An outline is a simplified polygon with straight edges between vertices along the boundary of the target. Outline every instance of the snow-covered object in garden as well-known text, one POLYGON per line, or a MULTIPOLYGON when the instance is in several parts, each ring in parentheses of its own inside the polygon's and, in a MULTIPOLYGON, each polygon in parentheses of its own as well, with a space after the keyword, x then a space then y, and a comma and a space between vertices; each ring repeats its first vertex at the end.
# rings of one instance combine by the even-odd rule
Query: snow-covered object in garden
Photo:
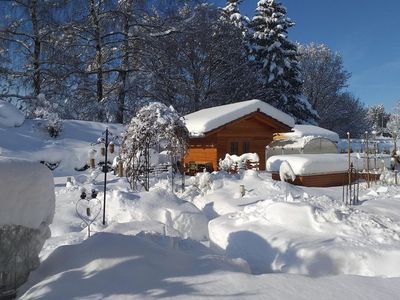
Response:
POLYGON ((296 178, 296 176, 292 169, 290 165, 287 161, 283 161, 280 166, 279 171, 280 180, 282 181, 286 181, 289 180, 294 181, 296 178))
POLYGON ((296 175, 306 175, 319 174, 341 172, 347 172, 348 168, 348 157, 344 154, 305 154, 301 155, 278 155, 270 157, 267 161, 267 170, 273 172, 279 172, 281 164, 285 161, 287 161, 296 175))
MULTIPOLYGON (((299 155, 276 155, 269 158, 266 163, 267 172, 279 172, 281 163, 287 161, 292 168, 295 174, 300 176, 318 174, 342 173, 348 171, 348 154, 301 154, 299 155)), ((367 158, 356 153, 353 153, 350 158, 354 168, 359 172, 366 170, 367 166, 367 158)), ((371 170, 374 169, 376 163, 377 169, 384 167, 389 168, 390 166, 390 156, 386 156, 380 159, 376 159, 370 155, 369 160, 369 166, 371 170)))
POLYGON ((39 163, 21 159, 0 157, 0 218, 0 226, 5 225, 19 225, 30 228, 39 229, 42 223, 50 224, 52 222, 55 206, 55 200, 53 176, 49 169, 39 163))
POLYGON ((39 264, 39 254, 46 239, 50 237, 50 231, 49 226, 53 219, 55 208, 55 198, 53 176, 49 169, 37 162, 12 158, 0 157, 0 236, 1 241, 0 246, 0 273, 2 273, 2 281, 0 286, 0 290, 9 290, 19 286, 26 281, 30 271, 36 268, 39 264))
POLYGON ((294 120, 291 116, 260 100, 255 99, 251 100, 204 109, 198 111, 185 116, 185 124, 189 131, 191 136, 201 136, 210 131, 249 114, 258 111, 290 127, 294 127, 294 120))
POLYGON ((336 133, 317 126, 309 125, 295 125, 291 132, 285 133, 280 133, 274 136, 274 140, 266 147, 266 159, 272 156, 276 155, 299 154, 313 154, 334 153, 338 153, 338 148, 336 143, 339 141, 339 137, 336 133))
POLYGON ((45 94, 41 93, 37 97, 37 103, 33 112, 33 116, 37 118, 43 119, 46 121, 40 125, 45 129, 46 129, 49 135, 54 138, 58 137, 61 133, 63 129, 63 121, 60 117, 58 113, 56 112, 58 104, 50 101, 46 98, 45 94))
POLYGON ((22 125, 25 119, 24 114, 13 105, 9 103, 2 100, 0 100, 0 126, 7 127, 17 127, 22 125))
POLYGON ((328 130, 324 128, 312 125, 302 125, 296 124, 292 130, 292 132, 279 134, 282 136, 289 139, 292 138, 299 138, 311 136, 317 137, 321 137, 326 138, 334 142, 338 142, 339 140, 339 135, 335 132, 328 130))
POLYGON ((266 148, 266 159, 272 156, 277 155, 300 154, 317 154, 338 153, 338 149, 336 143, 335 143, 329 139, 323 137, 307 136, 303 137, 273 140, 266 148))
POLYGON ((219 166, 220 170, 228 171, 232 169, 234 167, 240 168, 244 168, 245 167, 247 162, 253 163, 256 164, 259 162, 259 157, 257 153, 245 153, 239 156, 235 155, 226 154, 224 159, 220 159, 219 162, 219 166))
MULTIPOLYGON (((143 175, 147 176, 151 165, 149 161, 149 156, 152 156, 149 151, 161 145, 166 150, 170 151, 171 156, 178 157, 182 156, 186 152, 188 145, 189 133, 181 118, 172 106, 168 107, 161 103, 155 102, 142 107, 134 118, 130 122, 123 136, 123 142, 121 148, 121 158, 124 163, 124 168, 133 188, 138 188, 138 184, 143 182, 143 175)), ((144 186, 148 190, 149 187, 144 186)))

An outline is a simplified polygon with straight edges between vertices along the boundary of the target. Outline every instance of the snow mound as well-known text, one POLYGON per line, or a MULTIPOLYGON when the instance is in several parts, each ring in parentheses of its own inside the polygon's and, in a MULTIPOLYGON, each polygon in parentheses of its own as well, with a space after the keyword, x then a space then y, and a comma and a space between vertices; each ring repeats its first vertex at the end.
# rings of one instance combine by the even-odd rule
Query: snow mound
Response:
POLYGON ((134 194, 127 192, 115 190, 112 194, 108 201, 110 209, 107 212, 111 222, 116 222, 121 223, 135 221, 143 221, 141 222, 155 221, 159 222, 165 226, 165 230, 168 235, 178 235, 183 238, 189 238, 200 241, 208 239, 207 225, 208 221, 206 217, 192 204, 182 200, 172 193, 161 187, 156 187, 151 189, 149 193, 134 194))
POLYGON ((51 224, 55 209, 55 198, 53 176, 49 169, 39 163, 26 160, 11 158, 0 157, 0 189, 1 193, 0 198, 0 225, 19 225, 34 229, 39 229, 42 223, 51 224))
POLYGON ((245 265, 239 264, 214 254, 200 243, 189 240, 184 240, 157 235, 141 234, 134 236, 127 236, 109 233, 98 233, 80 244, 59 247, 43 262, 37 272, 32 275, 28 284, 32 287, 20 299, 73 299, 81 298, 92 299, 113 299, 126 297, 131 298, 134 294, 137 298, 168 297, 193 293, 194 289, 182 282, 183 278, 194 277, 212 273, 228 271, 233 272, 246 271, 245 265), (181 278, 176 281, 172 278, 181 278))
POLYGON ((219 217, 209 222, 209 232, 211 241, 220 248, 226 251, 228 257, 245 259, 254 274, 276 272, 280 272, 318 276, 344 274, 348 275, 400 277, 400 271, 390 266, 400 264, 400 222, 381 216, 338 204, 327 197, 311 197, 308 201, 289 203, 276 202, 271 200, 261 201, 253 205, 246 206, 242 211, 219 217))
POLYGON ((2 100, 0 100, 0 126, 7 127, 17 127, 22 125, 25 119, 24 114, 13 105, 9 103, 2 100))

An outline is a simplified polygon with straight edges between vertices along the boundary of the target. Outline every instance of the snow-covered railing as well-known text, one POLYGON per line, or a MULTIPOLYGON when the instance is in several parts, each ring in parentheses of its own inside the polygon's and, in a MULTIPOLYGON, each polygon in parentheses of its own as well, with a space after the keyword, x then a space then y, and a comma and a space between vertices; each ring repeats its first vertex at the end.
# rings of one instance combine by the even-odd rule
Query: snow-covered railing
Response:
POLYGON ((258 170, 259 168, 259 157, 257 153, 245 153, 240 156, 234 155, 226 154, 224 160, 220 159, 219 164, 219 168, 230 173, 235 173, 240 169, 254 169, 258 170))

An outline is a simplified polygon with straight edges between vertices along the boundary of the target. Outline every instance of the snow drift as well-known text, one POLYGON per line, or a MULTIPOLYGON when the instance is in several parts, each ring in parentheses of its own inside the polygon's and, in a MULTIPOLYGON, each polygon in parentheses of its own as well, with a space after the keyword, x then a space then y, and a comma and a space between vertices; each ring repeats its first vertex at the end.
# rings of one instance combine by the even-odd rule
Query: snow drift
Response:
POLYGON ((2 100, 0 100, 0 126, 9 127, 14 127, 21 126, 23 123, 25 119, 23 113, 14 106, 11 104, 2 100))

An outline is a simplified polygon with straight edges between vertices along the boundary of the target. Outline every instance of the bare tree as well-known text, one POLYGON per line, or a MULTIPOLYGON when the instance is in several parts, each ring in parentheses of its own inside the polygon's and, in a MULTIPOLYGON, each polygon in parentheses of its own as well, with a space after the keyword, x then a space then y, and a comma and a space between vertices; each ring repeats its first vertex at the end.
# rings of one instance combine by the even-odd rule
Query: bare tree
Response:
POLYGON ((322 122, 326 116, 324 113, 329 110, 329 107, 336 104, 336 99, 339 97, 343 90, 347 86, 350 75, 344 68, 342 59, 340 55, 331 51, 327 46, 323 45, 311 44, 307 45, 298 45, 300 57, 300 67, 303 83, 302 88, 302 92, 317 111, 322 122))
POLYGON ((192 10, 188 8, 180 11, 173 21, 165 24, 166 28, 173 28, 180 27, 180 31, 161 37, 154 37, 150 40, 153 57, 146 61, 148 68, 151 72, 151 85, 148 90, 148 97, 164 103, 174 105, 181 113, 185 114, 203 108, 257 97, 258 88, 256 76, 250 67, 241 31, 232 24, 220 20, 220 13, 215 9, 205 5, 201 5, 192 10))
POLYGON ((29 110, 31 113, 40 99, 39 95, 45 91, 52 90, 53 87, 47 83, 51 81, 51 77, 54 73, 49 72, 49 62, 47 54, 52 45, 51 40, 51 33, 53 29, 53 12, 63 4, 59 1, 27 0, 15 0, 13 1, 2 1, 2 9, 0 13, 0 41, 8 43, 8 49, 6 54, 10 60, 8 65, 3 59, 1 71, 3 75, 7 75, 8 81, 2 82, 2 86, 8 86, 8 88, 1 90, 0 98, 7 99, 15 98, 24 100, 27 106, 31 106, 29 110))

